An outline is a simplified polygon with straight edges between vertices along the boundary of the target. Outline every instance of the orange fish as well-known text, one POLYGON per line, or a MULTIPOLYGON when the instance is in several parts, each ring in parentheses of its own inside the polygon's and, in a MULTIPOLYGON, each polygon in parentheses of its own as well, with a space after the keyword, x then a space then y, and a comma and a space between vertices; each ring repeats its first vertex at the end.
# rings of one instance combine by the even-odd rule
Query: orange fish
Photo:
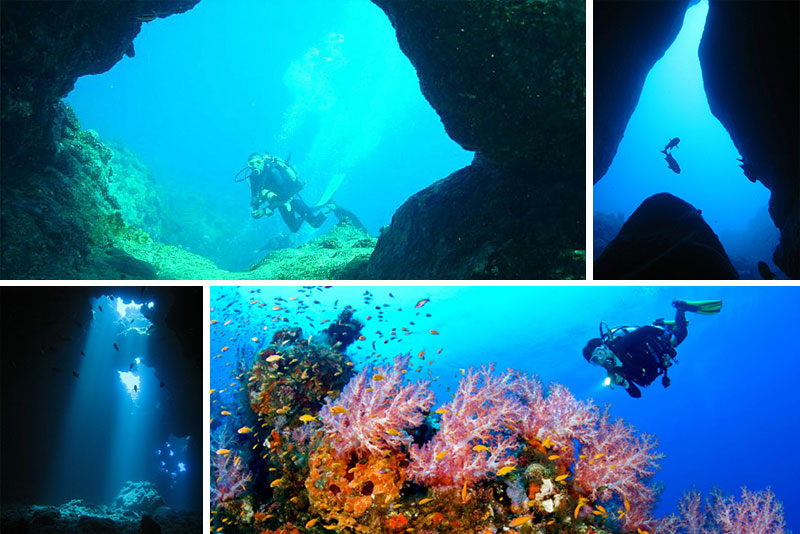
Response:
POLYGON ((272 311, 278 311, 282 309, 282 307, 278 306, 274 306, 270 309, 272 309, 272 311))
POLYGON ((221 350, 221 352, 223 352, 227 351, 229 347, 228 346, 224 346, 221 350))
POLYGON ((443 459, 448 453, 448 451, 442 451, 435 456, 435 461, 439 461, 443 459))
POLYGON ((421 308, 422 307, 429 302, 430 302, 430 299, 426 298, 419 300, 415 306, 415 309, 421 308))
POLYGON ((212 324, 212 325, 217 323, 220 321, 216 320, 211 320, 210 324, 212 324))
POLYGON ((532 519, 532 515, 528 515, 524 516, 521 516, 514 519, 510 522, 509 526, 514 527, 521 525, 528 522, 532 519))
POLYGON ((253 337, 251 338, 253 342, 258 342, 258 338, 257 337, 253 337))
POLYGON ((317 522, 319 518, 314 518, 310 520, 305 524, 305 528, 308 529, 312 528, 317 522))
POLYGON ((252 428, 246 426, 242 426, 244 427, 239 428, 237 432, 240 434, 246 434, 252 432, 252 428))
POLYGON ((555 481, 559 482, 564 480, 568 478, 571 475, 567 474, 563 474, 565 475, 560 475, 555 478, 555 481))
POLYGON ((435 335, 439 335, 439 332, 436 330, 430 330, 430 334, 435 335))

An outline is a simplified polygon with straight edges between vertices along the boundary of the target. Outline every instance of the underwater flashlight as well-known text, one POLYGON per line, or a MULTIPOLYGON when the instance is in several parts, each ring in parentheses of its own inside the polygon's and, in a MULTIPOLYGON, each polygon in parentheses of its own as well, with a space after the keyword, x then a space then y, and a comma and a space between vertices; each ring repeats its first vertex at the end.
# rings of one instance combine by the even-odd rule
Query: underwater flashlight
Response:
POLYGON ((611 381, 610 377, 606 377, 603 382, 603 386, 610 386, 611 382, 611 381))

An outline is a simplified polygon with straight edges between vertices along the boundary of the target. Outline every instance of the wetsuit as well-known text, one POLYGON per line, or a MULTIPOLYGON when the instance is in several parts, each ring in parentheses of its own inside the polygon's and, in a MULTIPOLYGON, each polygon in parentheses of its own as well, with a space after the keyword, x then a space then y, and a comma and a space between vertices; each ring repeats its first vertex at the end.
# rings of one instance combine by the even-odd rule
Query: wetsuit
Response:
POLYGON ((280 159, 278 162, 264 169, 260 174, 254 171, 250 173, 249 177, 251 188, 251 206, 252 210, 258 210, 264 202, 269 202, 268 209, 277 209, 292 233, 298 232, 304 220, 313 227, 317 228, 325 222, 326 216, 307 205, 299 195, 299 191, 303 188, 303 184, 289 171, 290 167, 280 159), (278 196, 268 201, 267 194, 261 193, 265 190, 274 193, 278 196), (291 209, 287 209, 286 204, 288 200, 291 209))
POLYGON ((636 328, 628 331, 622 335, 616 334, 606 344, 621 362, 621 366, 614 367, 609 370, 609 374, 615 374, 629 381, 626 391, 633 397, 641 397, 641 391, 636 385, 645 387, 649 385, 660 375, 664 373, 665 381, 665 388, 669 383, 666 376, 669 360, 677 356, 676 346, 680 344, 687 336, 687 324, 684 310, 677 310, 675 320, 675 328, 671 329, 661 326, 650 325, 636 328))

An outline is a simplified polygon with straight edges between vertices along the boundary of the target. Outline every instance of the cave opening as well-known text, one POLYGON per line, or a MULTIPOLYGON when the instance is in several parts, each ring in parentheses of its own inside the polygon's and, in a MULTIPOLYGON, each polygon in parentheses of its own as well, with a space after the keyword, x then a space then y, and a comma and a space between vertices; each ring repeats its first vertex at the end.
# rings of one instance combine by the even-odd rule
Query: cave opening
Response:
POLYGON ((595 259, 600 255, 597 242, 607 242, 613 235, 599 237, 599 233, 617 232, 622 224, 646 198, 661 192, 669 192, 700 209, 704 218, 717 235, 742 279, 760 279, 757 264, 762 260, 781 278, 786 278, 771 260, 779 239, 779 232, 767 211, 771 192, 760 182, 752 183, 745 175, 737 158, 741 158, 727 131, 710 110, 704 87, 698 51, 708 11, 708 0, 700 0, 688 8, 679 34, 664 55, 648 73, 638 102, 607 173, 594 187, 595 259), (670 151, 680 167, 680 174, 670 169, 662 152, 669 141, 677 136, 680 144, 670 151))
POLYGON ((204 0, 185 13, 147 22, 134 41, 133 58, 125 58, 104 74, 81 77, 65 101, 72 106, 84 129, 93 129, 114 152, 110 190, 120 203, 124 222, 147 232, 155 240, 184 248, 209 259, 225 270, 242 271, 272 250, 296 247, 329 231, 337 219, 332 213, 318 230, 306 224, 293 234, 277 213, 255 219, 251 214, 249 181, 234 183, 234 174, 246 165, 251 152, 265 152, 288 160, 305 184, 300 196, 312 207, 341 179, 332 201, 354 214, 374 237, 390 221, 394 212, 409 196, 470 163, 473 156, 448 137, 438 116, 422 94, 415 69, 399 47, 392 25, 382 10, 367 0, 277 2, 204 0))

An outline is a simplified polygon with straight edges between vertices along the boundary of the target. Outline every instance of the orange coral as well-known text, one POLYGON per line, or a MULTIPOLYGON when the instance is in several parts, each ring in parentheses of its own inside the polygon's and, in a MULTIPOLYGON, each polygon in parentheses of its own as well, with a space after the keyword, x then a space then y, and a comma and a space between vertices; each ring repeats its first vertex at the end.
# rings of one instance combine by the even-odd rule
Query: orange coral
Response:
POLYGON ((403 453, 392 451, 382 456, 369 456, 363 459, 352 455, 349 459, 341 460, 336 457, 330 442, 326 439, 312 454, 309 459, 309 474, 305 484, 312 510, 323 517, 327 523, 336 523, 341 528, 351 528, 357 532, 372 532, 381 531, 381 522, 388 514, 390 505, 398 499, 402 487, 406 479, 405 468, 407 462, 403 453))

